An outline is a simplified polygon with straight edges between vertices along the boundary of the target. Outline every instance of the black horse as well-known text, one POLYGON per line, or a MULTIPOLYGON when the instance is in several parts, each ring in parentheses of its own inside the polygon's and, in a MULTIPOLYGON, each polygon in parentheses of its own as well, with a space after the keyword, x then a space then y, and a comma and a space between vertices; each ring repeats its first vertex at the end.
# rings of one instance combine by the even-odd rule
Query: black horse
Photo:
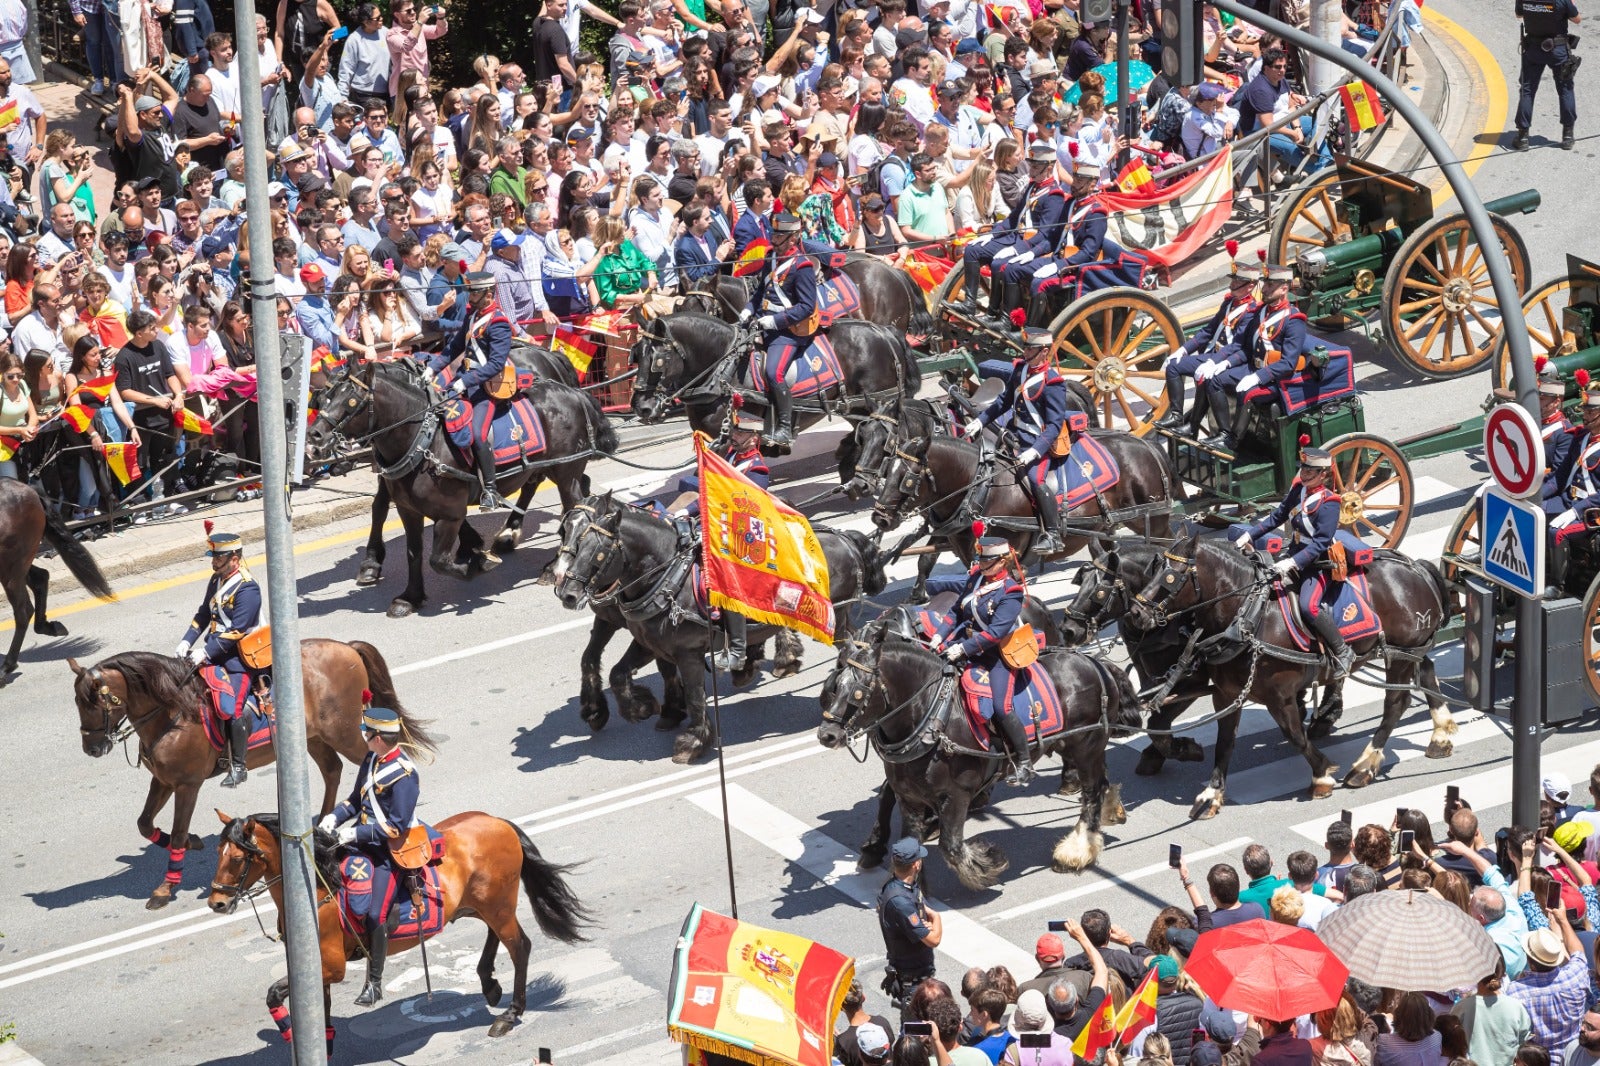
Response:
MULTIPOLYGON (((630 356, 638 371, 632 399, 634 412, 647 424, 660 423, 671 413, 675 401, 683 403, 693 429, 717 437, 724 423, 730 393, 742 378, 750 351, 760 335, 699 312, 685 311, 644 324, 630 356)), ((837 322, 826 331, 839 358, 844 382, 821 395, 795 400, 795 412, 801 428, 835 412, 853 420, 867 416, 892 401, 913 396, 921 384, 921 369, 906 343, 888 327, 849 319, 837 322)), ((846 435, 837 452, 844 483, 854 474, 853 439, 846 435)))
MULTIPOLYGON (((983 753, 957 700, 954 667, 910 637, 906 614, 896 610, 869 624, 842 652, 823 720, 848 735, 866 734, 883 760, 888 787, 880 792, 876 824, 862 851, 862 866, 880 863, 888 843, 890 812, 898 801, 906 834, 929 840, 936 828, 941 852, 964 886, 978 891, 994 885, 1009 863, 1004 853, 989 840, 965 840, 965 822, 975 797, 989 789, 1005 765, 1004 750, 983 753)), ((1123 671, 1084 653, 1046 648, 1038 660, 1055 686, 1066 715, 1065 731, 1033 751, 1034 757, 1056 752, 1081 778, 1083 799, 1079 823, 1054 848, 1051 865, 1060 872, 1080 871, 1097 861, 1103 843, 1099 827, 1126 821, 1117 788, 1107 778, 1106 752, 1112 730, 1139 725, 1139 700, 1123 671)))
MULTIPOLYGON (((1166 550, 1149 582, 1134 595, 1127 617, 1140 630, 1158 629, 1184 617, 1205 638, 1244 631, 1236 654, 1209 665, 1214 709, 1233 709, 1218 721, 1216 763, 1210 781, 1195 801, 1190 817, 1215 817, 1225 801, 1226 779, 1241 708, 1247 698, 1265 705, 1290 743, 1304 756, 1312 769, 1312 798, 1331 796, 1336 769, 1303 729, 1299 695, 1326 672, 1319 658, 1297 651, 1280 611, 1267 595, 1277 578, 1256 553, 1244 554, 1223 539, 1192 534, 1166 550)), ((1373 608, 1382 622, 1383 634, 1352 645, 1359 661, 1382 657, 1387 686, 1379 730, 1343 780, 1349 788, 1369 785, 1381 767, 1387 740, 1408 706, 1413 686, 1427 697, 1433 728, 1426 754, 1433 759, 1451 755, 1456 724, 1445 701, 1438 694, 1437 675, 1428 651, 1452 611, 1452 600, 1442 576, 1433 564, 1380 548, 1367 568, 1373 608)))
POLYGON ((40 493, 17 479, 0 478, 0 581, 13 611, 14 627, 10 647, 0 667, 0 682, 15 671, 30 619, 35 633, 56 638, 68 635, 64 625, 47 620, 48 572, 34 563, 41 541, 47 541, 57 552, 72 574, 91 594, 105 601, 115 597, 90 553, 46 507, 40 493))
MULTIPOLYGON (((865 253, 849 252, 842 272, 854 282, 860 295, 860 307, 850 317, 890 327, 910 340, 924 338, 935 330, 936 323, 928 308, 926 296, 909 274, 895 269, 884 261, 865 253)), ((743 281, 719 274, 703 279, 688 290, 683 307, 709 314, 730 323, 736 322, 742 310, 749 305, 749 292, 743 281)))
MULTIPOLYGON (((434 520, 434 547, 428 563, 438 572, 463 579, 498 565, 499 559, 487 551, 481 537, 465 518, 469 500, 477 490, 478 479, 467 461, 459 459, 439 423, 437 392, 423 379, 420 364, 409 359, 388 363, 373 363, 349 372, 330 386, 307 439, 323 450, 337 433, 370 443, 388 493, 398 507, 405 528, 409 581, 405 591, 390 603, 389 617, 406 617, 420 608, 425 599, 422 569, 423 519, 434 520)), ((614 453, 618 437, 593 396, 553 380, 539 380, 525 392, 543 424, 547 447, 526 466, 509 470, 498 481, 503 494, 519 493, 516 513, 525 511, 534 490, 547 479, 557 487, 564 511, 583 497, 586 464, 592 456, 614 453)), ((514 547, 517 532, 509 524, 496 539, 497 546, 514 547)), ((382 558, 381 524, 375 522, 379 564, 382 558)))
MULTIPOLYGON (((896 448, 872 512, 873 524, 883 532, 896 528, 914 509, 926 519, 930 542, 936 549, 952 551, 970 567, 977 536, 973 529, 974 520, 981 519, 995 535, 1005 536, 1019 554, 1026 557, 1039 530, 1031 496, 1002 459, 990 464, 977 442, 946 436, 903 441, 896 448)), ((1066 555, 1079 551, 1092 539, 1084 527, 1107 531, 1112 520, 1152 539, 1168 537, 1174 503, 1187 497, 1182 483, 1173 473, 1167 454, 1151 441, 1118 431, 1101 429, 1087 431, 1115 458, 1121 473, 1116 484, 1062 515, 1066 555)), ((937 555, 931 551, 919 560, 919 572, 910 597, 914 602, 925 597, 925 584, 937 555)))
MULTIPOLYGON (((615 500, 609 493, 588 499, 569 510, 562 520, 560 549, 552 573, 556 595, 567 609, 593 608, 596 618, 581 663, 580 714, 595 730, 604 725, 609 712, 599 673, 601 651, 616 632, 625 628, 635 640, 609 676, 620 714, 628 721, 642 721, 661 711, 663 729, 688 721, 675 740, 673 762, 688 763, 701 756, 712 739, 705 708, 705 657, 716 635, 698 603, 691 572, 699 549, 675 523, 615 500), (662 706, 632 675, 653 657, 663 676, 665 694, 662 706)), ((851 633, 850 606, 854 600, 881 592, 887 580, 872 540, 857 532, 836 532, 823 527, 815 531, 827 563, 838 635, 851 633)), ((733 676, 736 685, 750 681, 769 637, 777 637, 776 678, 799 672, 800 642, 793 630, 750 624, 746 670, 733 676)))

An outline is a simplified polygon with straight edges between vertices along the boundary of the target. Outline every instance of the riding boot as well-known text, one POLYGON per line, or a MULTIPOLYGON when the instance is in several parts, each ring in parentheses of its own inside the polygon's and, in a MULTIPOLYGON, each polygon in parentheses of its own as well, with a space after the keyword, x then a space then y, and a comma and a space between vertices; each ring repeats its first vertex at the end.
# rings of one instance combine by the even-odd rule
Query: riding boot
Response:
POLYGON ((227 723, 230 756, 227 775, 221 783, 221 787, 234 788, 245 782, 247 778, 247 757, 249 733, 249 724, 246 718, 246 712, 241 708, 238 714, 227 723))
POLYGON ((496 469, 492 443, 486 440, 474 441, 473 451, 475 463, 482 487, 482 493, 478 505, 480 511, 496 510, 510 505, 497 492, 496 469))
POLYGON ((1337 619, 1330 608, 1324 607, 1310 619, 1312 628, 1320 639, 1326 652, 1334 661, 1336 677, 1341 678, 1348 675, 1353 663, 1354 656, 1340 633, 1337 619))
POLYGON ((1204 418, 1211 409, 1211 401, 1209 392, 1203 388, 1197 386, 1194 406, 1188 416, 1187 425, 1191 435, 1196 437, 1200 435, 1204 418))
POLYGON ((1001 271, 991 267, 991 275, 989 279, 988 298, 986 313, 979 315, 979 319, 987 323, 998 323, 1004 320, 1005 312, 1004 299, 1004 287, 1000 277, 1001 271))
MULTIPOLYGON (((1230 452, 1236 452, 1248 429, 1252 406, 1245 400, 1241 398, 1234 413, 1231 427, 1223 432, 1219 437, 1212 438, 1212 442, 1218 444, 1230 452)), ((1222 417, 1219 412, 1219 423, 1222 417)))
POLYGON ((769 382, 769 397, 772 403, 775 423, 773 431, 763 442, 767 447, 785 453, 789 452, 794 442, 793 415, 793 400, 790 387, 787 381, 779 381, 769 382))
POLYGON ((1021 329, 1011 321, 1011 311, 1021 307, 1026 290, 1022 284, 1008 282, 1003 284, 1003 310, 999 318, 999 331, 1008 337, 1016 339, 1021 337, 1021 329))
POLYGON ((728 644, 725 649, 717 651, 713 657, 713 667, 723 672, 730 673, 746 668, 747 648, 747 619, 742 615, 729 611, 723 610, 723 622, 728 644))
POLYGON ((1562 598, 1566 595, 1565 584, 1571 550, 1570 539, 1560 539, 1554 541, 1547 555, 1546 579, 1547 584, 1543 598, 1549 600, 1562 598))
POLYGON ((383 998, 383 973, 387 955, 389 937, 399 925, 399 913, 397 908, 392 907, 384 923, 371 923, 369 938, 369 957, 366 983, 354 1002, 356 1006, 370 1007, 383 998))
POLYGON ((1034 777, 1028 740, 1024 725, 1011 708, 1001 709, 997 708, 993 720, 999 727, 1000 733, 1012 757, 1011 768, 1006 777, 1006 783, 1014 787, 1025 787, 1034 777))
POLYGON ((972 316, 978 314, 980 307, 978 300, 981 279, 979 274, 980 264, 973 260, 967 260, 962 263, 963 275, 963 297, 953 304, 953 309, 962 314, 972 316))
POLYGON ((1177 429, 1184 423, 1184 405, 1185 393, 1182 377, 1170 372, 1166 375, 1165 386, 1168 403, 1168 411, 1156 423, 1157 427, 1168 429, 1177 429))
POLYGON ((1028 308, 1025 323, 1028 328, 1044 328, 1048 326, 1050 314, 1050 300, 1044 291, 1033 291, 1030 286, 1028 308))
POLYGON ((1061 521, 1059 504, 1054 489, 1054 477, 1048 472, 1042 483, 1029 476, 1028 483, 1040 519, 1043 535, 1035 547, 1037 556, 1056 554, 1064 551, 1060 525, 1061 521))

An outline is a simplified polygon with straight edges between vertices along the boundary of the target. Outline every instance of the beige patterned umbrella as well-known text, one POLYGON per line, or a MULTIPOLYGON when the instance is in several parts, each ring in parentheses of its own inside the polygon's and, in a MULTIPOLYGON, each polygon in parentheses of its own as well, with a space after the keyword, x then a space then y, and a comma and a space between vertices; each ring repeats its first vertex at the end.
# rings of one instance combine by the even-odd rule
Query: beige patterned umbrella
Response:
POLYGON ((1478 923, 1454 905, 1424 891, 1388 890, 1368 894, 1342 906, 1322 921, 1317 933, 1356 978, 1375 986, 1410 991, 1447 991, 1473 985, 1493 972, 1500 957, 1498 947, 1478 923))

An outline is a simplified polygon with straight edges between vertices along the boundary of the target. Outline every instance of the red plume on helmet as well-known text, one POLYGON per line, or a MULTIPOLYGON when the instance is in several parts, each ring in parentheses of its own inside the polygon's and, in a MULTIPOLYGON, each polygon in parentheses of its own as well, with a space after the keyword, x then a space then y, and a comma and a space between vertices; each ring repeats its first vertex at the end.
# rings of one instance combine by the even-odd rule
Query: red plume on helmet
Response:
POLYGON ((363 689, 361 695, 361 701, 364 706, 370 706, 373 698, 372 692, 368 689, 363 689))
POLYGON ((212 520, 208 519, 204 521, 204 530, 208 537, 213 531, 214 527, 214 523, 212 520))
POLYGON ((1018 308, 1011 311, 1008 317, 1013 324, 1019 328, 1024 326, 1026 320, 1027 314, 1023 308, 1018 308))
POLYGON ((1299 446, 1304 447, 1311 444, 1311 437, 1307 434, 1301 434, 1298 440, 1299 446))
POLYGON ((1070 156, 1075 159, 1079 156, 1079 143, 1075 140, 1068 143, 1068 151, 1070 156))
POLYGON ((1225 242, 1225 250, 1227 255, 1231 259, 1237 256, 1240 246, 1237 240, 1230 239, 1225 242))
POLYGON ((1537 374, 1543 374, 1549 363, 1548 357, 1540 356, 1535 359, 1534 368, 1537 374))
POLYGON ((986 526, 983 520, 978 519, 971 522, 971 530, 974 538, 982 538, 985 534, 986 530, 986 526))
POLYGON ((737 409, 742 409, 745 403, 743 393, 736 391, 732 395, 730 401, 731 405, 737 409))
POLYGON ((1591 380, 1591 376, 1586 369, 1580 368, 1575 373, 1574 378, 1580 390, 1586 388, 1591 380))
POLYGON ((1267 252, 1265 248, 1257 250, 1258 259, 1264 264, 1267 260, 1267 252))

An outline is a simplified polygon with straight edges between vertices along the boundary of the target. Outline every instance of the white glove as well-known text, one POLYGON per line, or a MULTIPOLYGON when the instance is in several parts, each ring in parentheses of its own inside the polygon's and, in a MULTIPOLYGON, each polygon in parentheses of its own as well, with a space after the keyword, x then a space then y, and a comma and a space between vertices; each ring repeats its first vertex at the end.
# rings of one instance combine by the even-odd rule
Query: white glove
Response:
POLYGON ((1250 547, 1252 542, 1252 537, 1248 532, 1244 532, 1237 537, 1234 542, 1239 549, 1244 550, 1250 547))
POLYGON ((1274 563, 1273 568, 1276 573, 1281 577, 1286 577, 1292 574, 1296 570, 1296 566, 1292 558, 1285 558, 1274 563))
POLYGON ((754 310, 747 306, 740 311, 738 318, 739 323, 743 324, 749 322, 754 316, 754 310))
POLYGON ((1009 246, 1002 249, 995 254, 992 261, 997 263, 1006 260, 1008 260, 1016 256, 1017 250, 1015 246, 1009 246))
POLYGON ((1030 250, 1016 256, 1012 261, 1013 265, 1024 265, 1033 261, 1036 257, 1034 252, 1030 250))
POLYGON ((1037 461, 1040 457, 1039 453, 1031 447, 1022 452, 1017 458, 1017 466, 1024 467, 1030 466, 1037 461))
POLYGON ((974 419, 966 423, 963 429, 965 437, 969 439, 975 439, 981 434, 983 427, 982 419, 974 419))
POLYGON ((1551 523, 1549 528, 1557 529, 1578 521, 1578 517, 1575 509, 1568 509, 1556 517, 1551 523))
POLYGON ((1180 348, 1171 354, 1164 360, 1163 367, 1163 371, 1171 371, 1177 362, 1186 357, 1188 353, 1180 348))
POLYGON ((193 665, 198 667, 206 661, 206 654, 203 646, 198 646, 191 648, 188 654, 188 659, 193 665))
POLYGON ((337 823, 334 814, 329 813, 318 822, 317 829, 325 833, 332 834, 336 832, 337 828, 337 823))
POLYGON ((190 641, 186 640, 181 640, 176 647, 174 655, 179 658, 187 658, 190 652, 192 645, 190 641))
POLYGON ((436 381, 436 371, 430 366, 423 367, 423 379, 431 385, 436 381))
POLYGON ((757 324, 761 329, 770 331, 776 329, 776 317, 772 315, 765 315, 757 320, 757 324))
POLYGON ((451 382, 450 391, 458 395, 463 394, 465 390, 464 378, 459 377, 451 382))
POLYGON ((353 844, 356 838, 356 828, 353 826, 347 826, 337 830, 337 840, 339 845, 346 846, 353 844))
POLYGON ((1214 360, 1207 360, 1200 365, 1196 370, 1194 375, 1195 379, 1198 383, 1204 383, 1221 370, 1223 365, 1214 360))
POLYGON ((957 642, 944 649, 943 656, 949 661, 953 663, 958 661, 963 658, 963 652, 961 644, 957 642))
POLYGON ((1236 387, 1236 392, 1241 395, 1245 394, 1256 388, 1260 383, 1260 375, 1257 373, 1251 373, 1241 380, 1236 387))

